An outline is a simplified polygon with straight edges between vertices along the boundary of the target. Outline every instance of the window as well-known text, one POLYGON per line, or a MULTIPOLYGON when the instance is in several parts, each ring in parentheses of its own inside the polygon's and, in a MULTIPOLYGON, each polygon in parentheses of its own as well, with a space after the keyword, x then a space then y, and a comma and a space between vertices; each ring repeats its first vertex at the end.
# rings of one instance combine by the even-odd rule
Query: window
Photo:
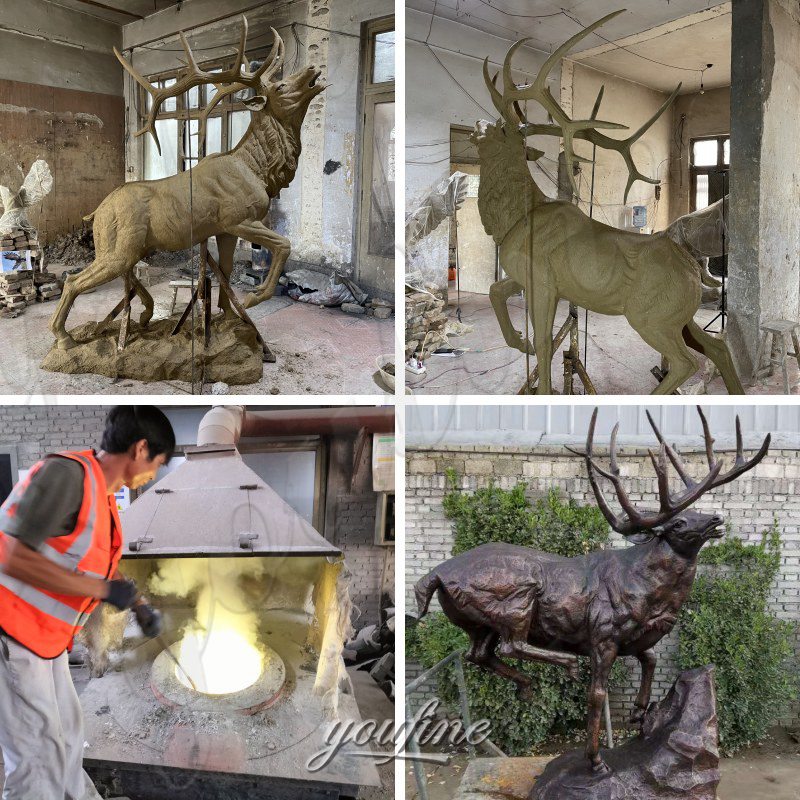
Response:
MULTIPOLYGON (((212 112, 207 121, 205 146, 201 147, 198 138, 199 121, 190 119, 187 124, 187 114, 204 108, 217 92, 214 86, 206 85, 192 88, 179 97, 166 99, 161 107, 155 125, 162 151, 160 156, 151 136, 144 136, 144 176, 146 180, 167 177, 197 164, 200 159, 212 153, 226 152, 234 148, 245 134, 250 123, 250 113, 242 101, 253 95, 253 90, 246 89, 224 97, 212 112)), ((150 82, 160 88, 173 86, 182 73, 181 69, 171 73, 149 77, 150 82)), ((144 110, 140 115, 140 127, 144 123, 153 99, 143 88, 139 88, 139 108, 144 110)), ((232 62, 201 65, 202 69, 214 72, 219 72, 232 66, 232 62)))
POLYGON ((727 178, 730 159, 730 136, 708 137, 693 139, 690 147, 691 211, 700 210, 717 201, 727 192, 728 183, 727 178))
POLYGON ((361 192, 359 214, 358 247, 359 278, 368 286, 384 288, 392 284, 394 258, 395 123, 394 80, 395 33, 393 19, 374 20, 367 24, 363 69, 364 132, 361 153, 361 192))

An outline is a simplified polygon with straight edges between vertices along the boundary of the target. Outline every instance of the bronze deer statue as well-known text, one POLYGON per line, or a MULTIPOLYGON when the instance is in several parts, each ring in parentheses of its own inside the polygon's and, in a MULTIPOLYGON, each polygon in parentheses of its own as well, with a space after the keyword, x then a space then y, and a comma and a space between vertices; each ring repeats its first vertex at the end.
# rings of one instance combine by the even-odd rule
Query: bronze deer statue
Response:
POLYGON ((694 582, 698 553, 707 541, 724 536, 722 517, 687 509, 708 490, 729 482, 756 466, 769 450, 770 434, 752 459, 744 459, 741 426, 736 418, 737 451, 734 465, 725 473, 713 450, 713 442, 706 418, 698 406, 704 433, 708 472, 700 482, 692 479, 678 453, 666 442, 648 412, 648 418, 661 445, 658 455, 649 451, 658 481, 660 508, 654 512, 637 511, 625 493, 617 460, 616 442, 618 423, 611 434, 609 470, 596 464, 592 448, 598 409, 594 410, 589 427, 585 453, 576 453, 585 459, 588 476, 599 507, 613 529, 636 543, 634 547, 599 551, 581 557, 567 558, 507 543, 486 543, 445 561, 417 583, 414 589, 421 619, 435 593, 447 618, 470 636, 467 661, 515 682, 519 696, 532 701, 529 677, 497 657, 502 656, 565 666, 573 676, 577 675, 577 655, 590 658, 591 678, 588 701, 586 754, 595 772, 608 771, 599 751, 600 723, 610 670, 618 656, 634 656, 642 666, 641 682, 631 721, 641 723, 649 703, 656 660, 653 647, 671 631, 694 582), (624 514, 619 517, 607 504, 598 481, 598 474, 612 483, 624 514), (669 491, 668 460, 673 465, 685 488, 680 492, 669 491))
POLYGON ((485 230, 498 244, 500 263, 508 276, 490 287, 490 298, 507 345, 523 352, 534 352, 539 366, 538 394, 551 394, 552 327, 559 300, 564 299, 597 313, 624 316, 644 341, 668 359, 670 371, 653 393, 671 394, 697 370, 698 364, 689 347, 711 359, 719 369, 729 393, 745 393, 724 340, 704 331, 693 319, 700 304, 702 285, 719 286, 690 255, 663 232, 647 236, 620 230, 591 219, 572 202, 549 199, 533 181, 528 162, 543 156, 543 152, 527 145, 528 136, 547 135, 562 137, 565 162, 576 195, 573 163, 582 159, 573 152, 575 138, 621 153, 629 172, 625 200, 634 181, 659 182, 643 175, 634 164, 630 149, 676 99, 680 84, 652 118, 626 139, 614 139, 600 132, 604 129, 621 129, 626 126, 596 119, 603 92, 602 87, 589 120, 572 120, 557 103, 546 84, 550 71, 575 44, 622 11, 617 11, 593 23, 563 44, 547 59, 532 84, 518 88, 511 75, 511 59, 527 38, 514 43, 504 59, 502 92, 497 87, 497 74, 491 79, 486 59, 483 70, 485 82, 500 117, 494 124, 479 122, 471 138, 479 150, 481 175, 477 204, 485 230), (512 325, 507 307, 507 298, 521 290, 526 291, 534 336, 533 347, 512 325), (553 124, 529 124, 521 106, 529 100, 538 103, 552 116, 553 124))
MULTIPOLYGON (((115 53, 126 70, 152 97, 146 123, 136 136, 149 132, 161 152, 154 122, 163 102, 200 85, 213 85, 217 90, 205 108, 192 114, 198 121, 202 141, 208 115, 223 97, 248 88, 257 94, 243 102, 252 113, 251 125, 238 145, 230 152, 205 156, 190 172, 185 171, 164 179, 130 182, 113 191, 86 220, 94 219, 95 260, 84 271, 68 279, 61 299, 49 325, 61 349, 76 345, 64 326, 71 308, 79 294, 122 276, 131 282, 145 307, 139 322, 146 326, 153 314, 153 300, 141 284, 132 277, 133 266, 144 256, 157 250, 175 251, 186 249, 215 235, 220 257, 220 267, 226 279, 230 276, 237 236, 270 250, 273 258, 269 276, 257 292, 248 294, 244 307, 248 308, 272 297, 290 251, 290 241, 263 224, 273 198, 293 181, 301 151, 300 129, 311 101, 327 87, 317 81, 322 72, 313 65, 282 79, 271 79, 283 68, 285 44, 273 28, 274 41, 268 57, 254 72, 244 68, 247 21, 245 17, 235 65, 219 73, 200 69, 182 32, 180 36, 187 59, 187 72, 170 87, 158 88, 149 83, 115 48, 115 53)), ((227 317, 234 315, 227 296, 220 290, 219 307, 227 317)))

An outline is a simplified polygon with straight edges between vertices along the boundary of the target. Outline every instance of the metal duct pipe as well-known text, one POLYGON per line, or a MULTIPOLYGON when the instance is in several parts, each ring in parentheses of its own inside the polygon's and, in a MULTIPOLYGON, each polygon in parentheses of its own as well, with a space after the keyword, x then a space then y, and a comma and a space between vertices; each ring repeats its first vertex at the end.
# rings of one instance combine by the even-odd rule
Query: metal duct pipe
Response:
POLYGON ((241 429, 241 437, 254 437, 278 435, 312 435, 354 433, 364 429, 371 433, 393 433, 395 429, 395 419, 394 406, 384 407, 346 407, 281 410, 252 412, 245 411, 241 429))
POLYGON ((240 437, 245 410, 244 406, 216 406, 209 410, 203 417, 198 427, 197 440, 197 446, 215 444, 236 444, 240 437))

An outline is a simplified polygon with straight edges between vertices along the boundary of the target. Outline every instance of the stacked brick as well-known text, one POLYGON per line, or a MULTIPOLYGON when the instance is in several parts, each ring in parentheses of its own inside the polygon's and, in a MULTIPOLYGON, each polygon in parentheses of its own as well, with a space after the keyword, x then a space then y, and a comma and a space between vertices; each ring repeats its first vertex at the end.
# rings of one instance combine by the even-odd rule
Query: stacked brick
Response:
MULTIPOLYGON (((550 488, 557 488, 563 497, 588 505, 596 505, 582 460, 568 454, 560 447, 536 447, 450 445, 443 447, 407 446, 406 533, 406 608, 414 610, 413 584, 450 554, 453 540, 452 524, 445 516, 441 502, 447 490, 443 471, 451 467, 461 476, 461 488, 471 491, 492 483, 503 488, 511 488, 519 481, 527 482, 531 499, 544 496, 550 488)), ((781 570, 771 598, 771 607, 778 617, 800 624, 800 460, 795 450, 771 450, 765 460, 743 478, 714 490, 694 504, 698 510, 721 512, 733 535, 750 542, 757 542, 777 517, 782 543, 781 570)), ((620 448, 620 466, 631 501, 651 508, 657 506, 658 489, 654 471, 644 449, 620 448)), ((671 686, 677 672, 675 661, 678 634, 674 631, 657 645, 658 664, 654 684, 654 700, 662 697, 671 686)), ((629 712, 638 687, 639 667, 635 660, 625 659, 629 676, 623 687, 611 696, 612 711, 619 722, 629 712)), ((707 469, 704 453, 681 450, 692 474, 703 475, 707 469)), ((800 704, 794 703, 782 709, 780 723, 792 726, 800 723, 800 704)), ((421 669, 408 662, 406 679, 411 680, 421 669)), ((622 537, 614 533, 611 546, 626 546, 622 537)), ((717 447, 719 454, 730 461, 733 455, 717 447)), ((800 631, 794 644, 800 658, 800 631)), ((605 455, 603 448, 595 447, 599 455, 605 455)))
POLYGON ((436 287, 430 286, 431 292, 411 290, 406 291, 406 359, 414 355, 424 360, 436 349, 447 343, 445 332, 447 321, 445 310, 445 300, 433 292, 436 287))
POLYGON ((41 248, 36 234, 25 231, 21 229, 17 229, 3 234, 0 238, 0 252, 30 251, 33 259, 38 260, 41 256, 41 248))

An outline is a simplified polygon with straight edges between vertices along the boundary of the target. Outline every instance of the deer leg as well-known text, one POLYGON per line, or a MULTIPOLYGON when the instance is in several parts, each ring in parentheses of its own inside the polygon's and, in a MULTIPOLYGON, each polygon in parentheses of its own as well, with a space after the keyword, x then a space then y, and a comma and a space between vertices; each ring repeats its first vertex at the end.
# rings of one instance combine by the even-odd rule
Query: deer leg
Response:
POLYGON ((724 381, 728 394, 744 394, 745 390, 739 378, 726 342, 722 339, 705 331, 695 322, 691 321, 683 329, 682 333, 685 343, 690 347, 710 359, 720 372, 724 381))
POLYGON ((509 298, 521 290, 521 286, 508 277, 491 284, 489 291, 489 296, 505 342, 510 347, 531 355, 535 355, 535 351, 531 342, 524 338, 521 332, 515 329, 511 320, 508 305, 509 298))
POLYGON ((651 394, 671 394, 698 370, 698 361, 688 349, 681 336, 670 321, 659 317, 654 314, 644 315, 640 313, 626 315, 629 322, 645 342, 656 350, 669 361, 669 371, 664 379, 651 394))
POLYGON ((556 652, 533 646, 527 643, 524 636, 518 637, 512 637, 501 641, 500 650, 500 655, 508 657, 541 662, 563 667, 567 670, 569 675, 574 679, 578 679, 578 660, 576 656, 568 653, 556 652))
MULTIPOLYGON (((224 275, 229 280, 232 273, 235 248, 237 237, 229 234, 216 234, 216 239, 219 255, 219 260, 220 268, 224 275)), ((231 319, 237 316, 231 306, 230 301, 226 293, 220 287, 219 291, 218 306, 222 313, 224 319, 231 319)))
POLYGON ((471 637, 472 644, 466 655, 466 660, 488 671, 514 682, 517 686, 517 694, 520 699, 527 700, 532 700, 530 689, 531 678, 524 673, 505 663, 493 653, 499 637, 495 631, 490 631, 482 637, 478 635, 471 637))
POLYGON ((248 293, 244 305, 246 310, 272 297, 286 261, 291 251, 291 246, 289 240, 266 227, 263 223, 256 221, 239 224, 226 232, 267 248, 272 254, 272 264, 267 279, 257 291, 248 293))
POLYGON ((630 718, 631 723, 641 726, 644 720, 644 716, 650 701, 652 687, 652 683, 657 660, 655 653, 652 649, 648 649, 637 656, 641 666, 641 682, 639 691, 630 718))
POLYGON ((144 307, 139 319, 141 327, 146 327, 152 318, 154 310, 154 302, 152 297, 145 287, 132 270, 130 277, 132 284, 144 307))
POLYGON ((591 679, 588 697, 587 732, 586 755, 590 762, 592 771, 596 773, 608 773, 610 770, 601 757, 599 750, 601 719, 606 696, 608 679, 617 654, 616 648, 612 645, 597 647, 593 650, 591 657, 591 679))
POLYGON ((84 292, 101 285, 123 275, 131 269, 136 260, 114 256, 97 257, 94 262, 80 273, 67 278, 59 303, 51 319, 49 326, 57 341, 57 348, 62 349, 70 349, 78 344, 66 330, 65 326, 68 315, 76 298, 84 292))
POLYGON ((532 297, 528 298, 529 307, 534 329, 534 344, 536 357, 539 368, 539 382, 537 388, 537 394, 551 394, 551 365, 553 350, 553 325, 557 306, 558 298, 554 290, 549 287, 536 287, 532 297))

